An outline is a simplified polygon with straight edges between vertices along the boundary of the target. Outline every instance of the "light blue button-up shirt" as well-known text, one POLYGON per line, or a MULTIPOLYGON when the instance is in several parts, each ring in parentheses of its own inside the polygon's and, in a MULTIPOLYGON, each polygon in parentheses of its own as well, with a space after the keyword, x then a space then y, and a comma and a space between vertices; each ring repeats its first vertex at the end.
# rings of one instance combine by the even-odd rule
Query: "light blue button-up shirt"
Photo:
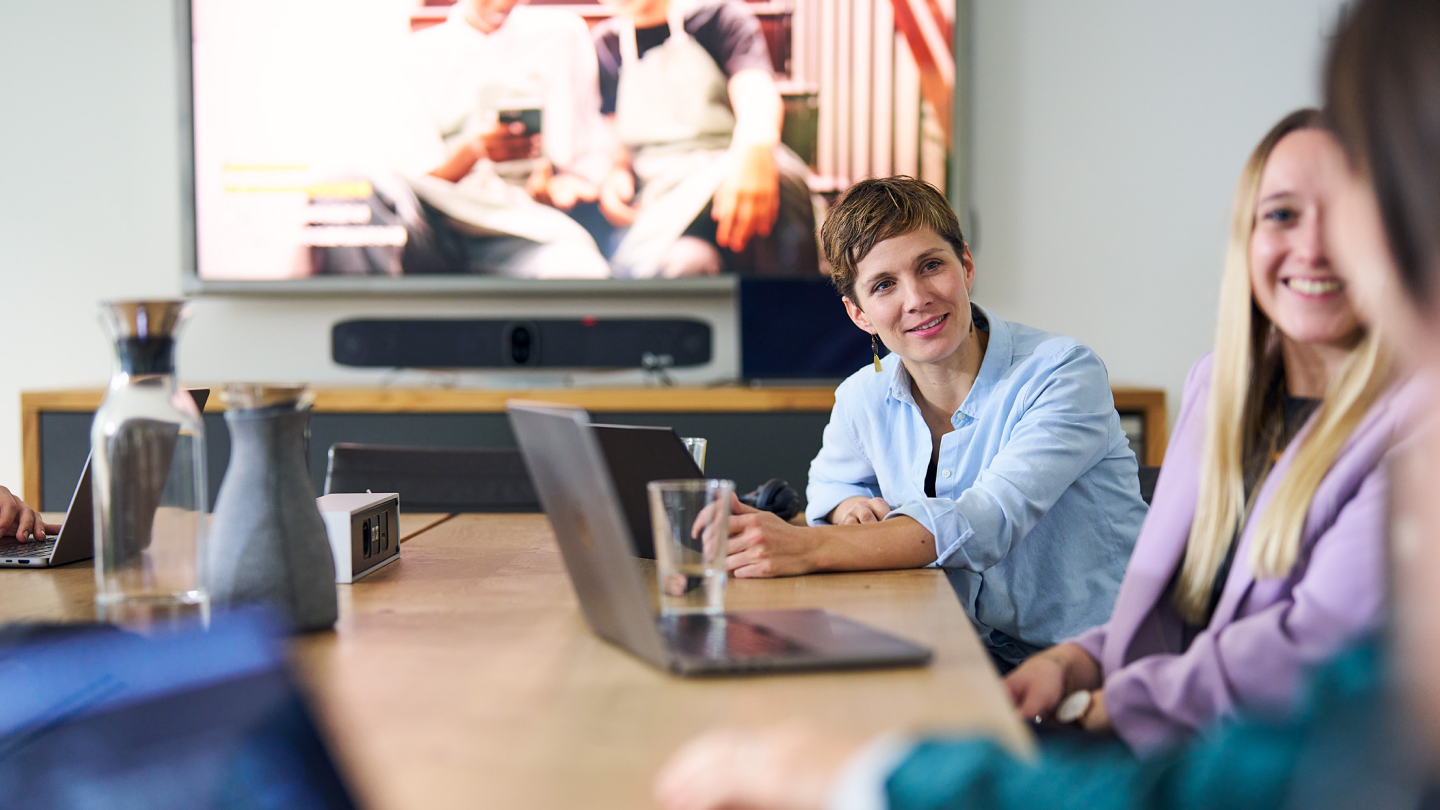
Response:
POLYGON ((974 385, 952 420, 954 430, 942 437, 933 499, 923 489, 932 450, 932 436, 911 393, 911 379, 897 355, 885 357, 879 374, 869 364, 841 384, 820 452, 809 472, 807 519, 817 525, 842 501, 853 496, 882 497, 892 508, 889 518, 906 514, 934 535, 938 558, 985 642, 1000 657, 1013 661, 1107 621, 1146 509, 1139 493, 1137 461, 1119 424, 1105 366, 1093 352, 1075 339, 1000 320, 974 305, 977 328, 988 322, 989 343, 974 385))

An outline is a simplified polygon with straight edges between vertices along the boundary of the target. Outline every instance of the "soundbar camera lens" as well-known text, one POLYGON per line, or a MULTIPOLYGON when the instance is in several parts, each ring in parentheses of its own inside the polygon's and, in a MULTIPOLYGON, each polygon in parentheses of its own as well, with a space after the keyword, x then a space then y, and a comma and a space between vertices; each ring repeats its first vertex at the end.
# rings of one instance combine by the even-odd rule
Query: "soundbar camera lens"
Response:
POLYGON ((528 328, 521 326, 515 326, 510 333, 510 358, 516 365, 525 365, 530 362, 532 354, 532 337, 528 328))

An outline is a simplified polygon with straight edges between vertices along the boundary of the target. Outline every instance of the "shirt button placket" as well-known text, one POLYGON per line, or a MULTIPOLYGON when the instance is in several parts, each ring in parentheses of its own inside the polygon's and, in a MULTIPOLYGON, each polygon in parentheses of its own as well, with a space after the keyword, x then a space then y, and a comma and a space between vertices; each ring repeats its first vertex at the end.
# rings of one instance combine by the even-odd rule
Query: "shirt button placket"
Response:
MULTIPOLYGON (((942 439, 942 445, 939 462, 943 464, 958 459, 960 447, 973 439, 975 424, 975 420, 967 414, 959 413, 954 421, 955 429, 942 439)), ((954 494, 949 491, 950 481, 955 475, 954 465, 950 465, 939 469, 939 479, 945 479, 946 483, 942 486, 937 479, 936 494, 940 497, 953 498, 954 494)))

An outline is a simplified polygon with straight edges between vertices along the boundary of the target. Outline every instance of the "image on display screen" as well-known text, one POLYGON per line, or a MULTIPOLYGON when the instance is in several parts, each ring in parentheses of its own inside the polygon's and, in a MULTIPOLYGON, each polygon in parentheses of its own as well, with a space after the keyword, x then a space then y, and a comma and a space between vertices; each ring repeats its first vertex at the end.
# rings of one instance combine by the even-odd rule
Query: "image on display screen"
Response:
POLYGON ((740 73, 775 75, 762 24, 744 2, 710 0, 685 6, 686 48, 661 48, 669 27, 634 29, 616 6, 515 4, 507 0, 461 0, 453 5, 419 0, 193 0, 190 5, 191 86, 193 106, 196 272, 201 281, 271 281, 325 276, 457 274, 529 279, 655 278, 711 274, 819 276, 813 196, 805 160, 783 143, 759 155, 729 146, 746 138, 729 81, 740 73), (768 218, 739 189, 758 177, 778 190, 760 202, 776 212, 768 218))

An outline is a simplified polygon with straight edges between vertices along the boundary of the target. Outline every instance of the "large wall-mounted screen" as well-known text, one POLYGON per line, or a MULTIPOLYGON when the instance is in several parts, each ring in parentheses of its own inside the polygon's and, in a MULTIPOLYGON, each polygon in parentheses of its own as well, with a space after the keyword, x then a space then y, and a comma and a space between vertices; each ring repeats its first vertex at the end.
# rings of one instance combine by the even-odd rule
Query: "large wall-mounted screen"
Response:
POLYGON ((857 176, 898 172, 927 175, 943 188, 943 147, 937 161, 935 113, 921 98, 922 76, 894 24, 852 34, 894 69, 861 99, 842 81, 848 46, 816 26, 823 1, 649 0, 619 4, 492 0, 180 0, 186 18, 192 153, 194 261, 186 279, 192 289, 326 285, 327 279, 364 278, 372 290, 394 279, 549 280, 666 279, 685 276, 815 276, 823 273, 813 233, 827 201, 857 176), (666 21, 632 15, 660 8, 666 21))
MULTIPOLYGON (((701 274, 817 275, 820 271, 813 238, 815 209, 804 160, 788 147, 760 147, 765 132, 746 131, 765 119, 766 80, 775 74, 763 28, 746 2, 697 3, 680 13, 693 34, 680 43, 594 4, 588 19, 572 6, 517 5, 509 0, 465 0, 453 5, 420 5, 414 0, 193 0, 191 22, 196 262, 201 281, 263 281, 334 276, 488 276, 515 279, 653 278, 701 274)), ((779 124, 780 93, 770 89, 770 131, 779 124)))

